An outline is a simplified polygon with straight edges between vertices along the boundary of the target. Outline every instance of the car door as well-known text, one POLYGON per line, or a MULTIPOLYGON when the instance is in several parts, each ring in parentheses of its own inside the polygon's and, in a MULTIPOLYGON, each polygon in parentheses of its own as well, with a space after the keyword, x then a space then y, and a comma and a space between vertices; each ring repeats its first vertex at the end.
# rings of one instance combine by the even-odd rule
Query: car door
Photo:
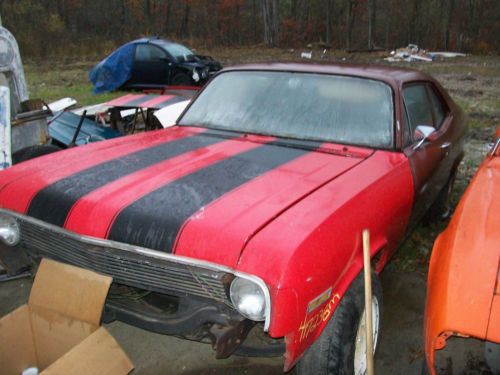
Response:
POLYGON ((404 111, 403 117, 405 145, 404 152, 409 161, 413 176, 415 193, 413 211, 410 224, 416 223, 430 207, 437 197, 439 193, 449 180, 453 162, 450 152, 452 144, 451 132, 452 114, 442 97, 430 82, 416 82, 403 86, 403 93, 404 111), (415 129, 421 125, 431 126, 436 130, 426 141, 419 145, 419 141, 415 137, 415 129))
POLYGON ((167 84, 169 78, 168 74, 170 67, 170 59, 166 52, 157 46, 146 43, 141 43, 136 45, 134 55, 134 60, 132 68, 132 76, 130 82, 130 84, 137 87, 142 86, 148 87, 155 86, 163 86, 167 84))

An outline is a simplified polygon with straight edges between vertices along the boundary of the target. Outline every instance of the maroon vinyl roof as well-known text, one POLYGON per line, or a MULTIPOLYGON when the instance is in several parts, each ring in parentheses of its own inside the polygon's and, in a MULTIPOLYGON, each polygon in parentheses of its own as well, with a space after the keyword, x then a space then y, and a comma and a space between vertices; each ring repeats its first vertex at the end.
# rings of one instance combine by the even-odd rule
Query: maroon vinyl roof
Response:
POLYGON ((296 63, 271 63, 269 64, 254 64, 242 65, 226 68, 222 71, 252 70, 281 71, 326 74, 355 76, 383 81, 393 86, 399 86, 400 84, 408 81, 429 80, 434 80, 428 75, 419 71, 397 67, 378 65, 332 64, 296 63))

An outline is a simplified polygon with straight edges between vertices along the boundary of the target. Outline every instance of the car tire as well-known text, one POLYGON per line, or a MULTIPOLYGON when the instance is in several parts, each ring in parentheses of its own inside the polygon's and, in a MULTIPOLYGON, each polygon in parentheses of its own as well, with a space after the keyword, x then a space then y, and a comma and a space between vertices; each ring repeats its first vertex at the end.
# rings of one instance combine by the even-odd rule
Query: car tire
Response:
POLYGON ((177 86, 188 86, 192 85, 192 81, 191 78, 188 74, 180 72, 179 72, 175 74, 172 79, 172 85, 177 86))
MULTIPOLYGON (((353 374, 357 375, 366 373, 366 341, 365 326, 362 319, 364 315, 364 279, 362 271, 352 284, 340 302, 331 319, 320 336, 307 351, 297 365, 297 374, 302 375, 310 374, 323 375, 344 374, 349 375, 353 374)), ((376 275, 372 272, 373 322, 375 340, 373 348, 377 347, 378 335, 382 313, 382 290, 381 285, 376 275)))
POLYGON ((20 150, 14 153, 12 157, 13 164, 17 164, 34 158, 55 152, 62 150, 60 147, 52 145, 33 145, 35 146, 30 146, 20 150))

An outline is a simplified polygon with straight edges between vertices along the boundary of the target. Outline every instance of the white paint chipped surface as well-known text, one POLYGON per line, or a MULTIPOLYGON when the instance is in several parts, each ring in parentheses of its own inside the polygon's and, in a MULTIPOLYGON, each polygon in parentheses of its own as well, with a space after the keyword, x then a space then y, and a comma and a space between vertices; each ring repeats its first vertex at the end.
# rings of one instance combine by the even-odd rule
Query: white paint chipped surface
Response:
POLYGON ((11 154, 11 137, 10 114, 10 92, 9 88, 4 86, 0 86, 0 170, 10 167, 12 165, 11 154))

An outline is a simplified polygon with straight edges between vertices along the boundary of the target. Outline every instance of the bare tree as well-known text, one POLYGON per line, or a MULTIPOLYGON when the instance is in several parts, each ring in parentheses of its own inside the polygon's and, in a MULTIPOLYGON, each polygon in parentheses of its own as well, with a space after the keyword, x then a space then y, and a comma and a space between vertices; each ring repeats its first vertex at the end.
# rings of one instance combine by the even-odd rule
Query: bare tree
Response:
POLYGON ((350 49, 351 48, 352 36, 352 32, 354 24, 355 18, 355 12, 354 12, 356 5, 356 0, 348 0, 346 6, 347 7, 346 12, 346 49, 350 49))
POLYGON ((376 0, 368 0, 367 4, 368 6, 368 49, 370 50, 375 48, 375 41, 376 19, 376 0))
POLYGON ((332 21, 331 16, 333 12, 334 4, 334 0, 326 0, 326 43, 331 46, 332 40, 332 21))
POLYGON ((184 13, 181 24, 180 29, 180 34, 181 36, 185 36, 188 35, 189 30, 188 28, 189 24, 190 12, 191 9, 190 4, 187 0, 185 3, 184 13))
POLYGON ((279 45, 279 0, 262 0, 262 5, 264 24, 264 39, 267 45, 274 47, 279 45))
POLYGON ((444 25, 445 28, 444 33, 444 48, 446 51, 449 47, 450 39, 450 32, 452 17, 454 9, 454 0, 448 0, 448 5, 446 17, 444 25))

